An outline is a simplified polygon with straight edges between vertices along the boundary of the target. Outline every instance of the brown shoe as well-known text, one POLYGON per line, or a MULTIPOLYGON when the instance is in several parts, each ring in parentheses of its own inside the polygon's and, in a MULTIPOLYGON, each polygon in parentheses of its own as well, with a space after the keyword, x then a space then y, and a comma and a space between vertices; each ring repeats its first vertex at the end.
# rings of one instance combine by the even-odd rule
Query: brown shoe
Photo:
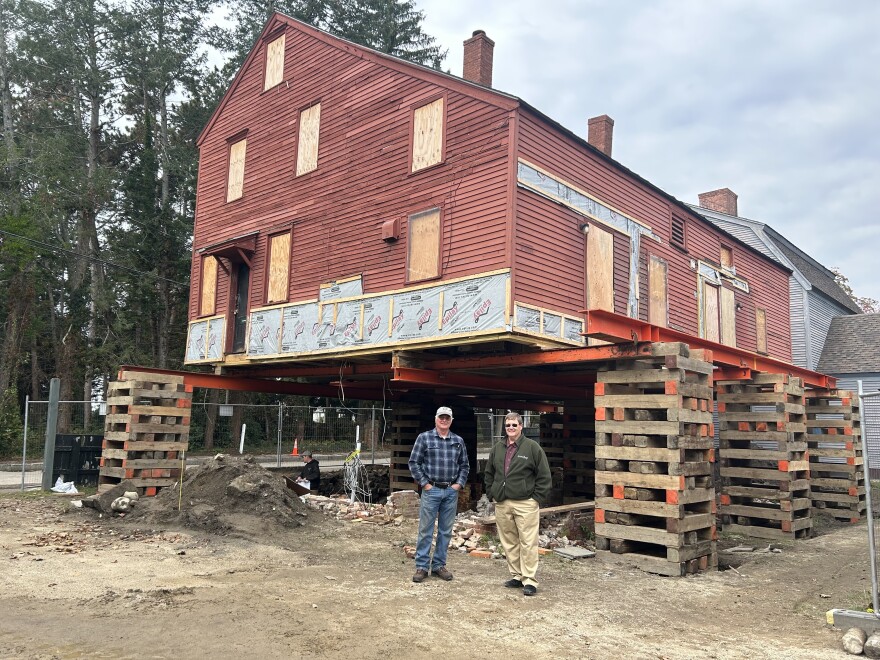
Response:
POLYGON ((424 581, 428 575, 428 572, 424 569, 417 569, 411 580, 415 583, 420 583, 424 581))
POLYGON ((445 581, 449 581, 453 579, 453 575, 445 566, 433 570, 433 574, 445 581))

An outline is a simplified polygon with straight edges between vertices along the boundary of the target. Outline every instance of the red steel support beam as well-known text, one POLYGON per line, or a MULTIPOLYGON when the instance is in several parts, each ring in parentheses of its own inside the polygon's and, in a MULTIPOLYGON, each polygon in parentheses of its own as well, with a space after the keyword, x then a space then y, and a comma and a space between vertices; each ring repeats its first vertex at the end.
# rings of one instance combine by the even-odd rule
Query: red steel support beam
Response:
POLYGON ((550 399, 566 399, 575 400, 585 398, 593 387, 580 389, 573 387, 563 387, 526 376, 509 379, 505 378, 480 376, 471 374, 400 367, 394 369, 394 375, 392 382, 403 385, 412 384, 459 389, 463 392, 484 391, 513 393, 531 396, 538 396, 550 399))
MULTIPOLYGON (((251 378, 159 369, 126 365, 121 367, 119 371, 135 371, 147 373, 158 373, 183 376, 185 386, 209 389, 219 389, 277 394, 335 397, 340 397, 341 388, 329 385, 251 378)), ((357 399, 379 400, 383 398, 381 383, 377 383, 377 388, 355 387, 345 387, 344 396, 357 399)))
POLYGON ((695 348, 708 349, 712 351, 714 364, 723 367, 746 368, 756 372, 787 374, 802 379, 806 385, 819 388, 833 388, 836 384, 835 378, 772 358, 734 347, 728 346, 667 328, 652 325, 639 320, 610 312, 599 310, 591 310, 586 313, 586 335, 610 340, 627 341, 684 342, 695 348))

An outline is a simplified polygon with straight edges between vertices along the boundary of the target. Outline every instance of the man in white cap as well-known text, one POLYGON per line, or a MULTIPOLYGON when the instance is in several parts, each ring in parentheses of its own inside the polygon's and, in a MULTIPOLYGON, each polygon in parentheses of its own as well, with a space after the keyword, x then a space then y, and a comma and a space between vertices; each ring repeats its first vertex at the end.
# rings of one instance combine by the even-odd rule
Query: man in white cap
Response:
POLYGON ((415 559, 416 569, 412 582, 421 583, 428 576, 429 570, 442 579, 448 581, 453 579, 453 575, 446 567, 447 552, 457 511, 458 493, 467 481, 470 466, 463 438, 450 431, 453 418, 450 407, 440 406, 435 415, 435 428, 420 434, 416 439, 409 461, 409 470, 421 489, 418 538, 415 559), (433 560, 430 553, 436 520, 437 534, 433 560))

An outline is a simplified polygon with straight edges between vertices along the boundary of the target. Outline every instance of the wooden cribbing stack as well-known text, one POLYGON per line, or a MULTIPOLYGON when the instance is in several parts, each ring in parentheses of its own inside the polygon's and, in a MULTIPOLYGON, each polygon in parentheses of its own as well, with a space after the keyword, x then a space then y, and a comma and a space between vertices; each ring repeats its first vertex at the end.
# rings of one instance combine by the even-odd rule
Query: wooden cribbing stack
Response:
POLYGON ((188 392, 182 376, 136 371, 120 371, 117 381, 109 383, 105 431, 98 485, 98 492, 104 492, 124 480, 131 480, 141 495, 155 496, 160 488, 172 485, 180 479, 180 453, 187 451, 192 401, 191 387, 188 392))
POLYGON ((562 504, 564 495, 565 476, 564 463, 564 457, 566 450, 564 435, 563 415, 559 413, 545 413, 540 416, 540 443, 546 454, 551 471, 551 491, 547 500, 547 504, 553 506, 562 504))
POLYGON ((389 469, 390 487, 391 491, 406 490, 416 490, 417 486, 412 477, 408 467, 409 458, 416 439, 419 434, 429 428, 428 424, 434 419, 434 413, 436 409, 429 404, 422 404, 405 402, 395 405, 390 415, 390 462, 389 469))
POLYGON ((563 434, 565 450, 563 456, 563 504, 569 504, 593 499, 595 494, 595 417, 593 405, 588 401, 565 401, 563 408, 563 434))
POLYGON ((859 400, 854 392, 842 390, 816 390, 806 392, 807 440, 809 451, 811 482, 811 495, 812 507, 843 521, 857 523, 866 516, 863 443, 861 438, 859 400))
POLYGON ((619 360, 613 370, 600 371, 595 389, 596 447, 596 496, 595 525, 597 551, 626 555, 626 560, 647 571, 676 577, 717 567, 715 512, 715 494, 712 472, 714 458, 712 417, 711 356, 709 351, 690 351, 685 343, 655 343, 650 357, 628 362, 619 360))
POLYGON ((807 450, 804 399, 802 380, 783 374, 759 374, 746 381, 720 381, 716 384, 720 429, 719 459, 721 479, 720 509, 723 530, 763 539, 785 539, 808 538, 812 530, 810 491, 810 467, 807 450))

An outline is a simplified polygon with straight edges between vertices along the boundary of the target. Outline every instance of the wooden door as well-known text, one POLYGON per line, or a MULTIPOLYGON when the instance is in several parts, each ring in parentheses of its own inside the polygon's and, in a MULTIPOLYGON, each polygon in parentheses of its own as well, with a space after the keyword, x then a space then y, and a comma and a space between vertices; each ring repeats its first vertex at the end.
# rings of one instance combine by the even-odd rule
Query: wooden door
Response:
POLYGON ((233 320, 232 327, 233 333, 232 352, 244 352, 246 348, 247 336, 247 326, 249 307, 249 285, 250 269, 247 264, 239 263, 236 272, 235 304, 233 311, 233 320))

